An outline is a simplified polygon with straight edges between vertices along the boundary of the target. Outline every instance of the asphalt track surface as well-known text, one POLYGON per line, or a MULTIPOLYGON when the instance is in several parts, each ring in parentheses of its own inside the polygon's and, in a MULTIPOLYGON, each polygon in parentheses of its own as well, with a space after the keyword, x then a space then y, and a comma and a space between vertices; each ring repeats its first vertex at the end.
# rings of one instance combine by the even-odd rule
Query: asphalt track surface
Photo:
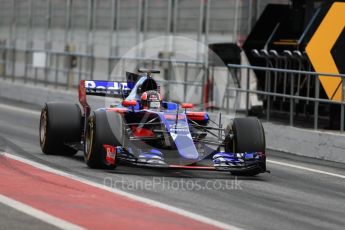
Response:
MULTIPOLYGON (((287 154, 268 151, 268 168, 272 174, 263 174, 253 177, 235 177, 223 172, 176 170, 158 170, 121 166, 112 171, 102 170, 93 170, 86 167, 81 152, 74 157, 48 156, 41 153, 38 142, 39 111, 37 107, 10 101, 0 101, 0 152, 5 152, 23 157, 96 183, 103 184, 143 197, 164 203, 225 223, 244 229, 344 229, 345 223, 345 166, 343 165, 297 157, 287 154)), ((0 229, 24 228, 29 229, 56 229, 53 226, 19 212, 0 203, 0 229)))

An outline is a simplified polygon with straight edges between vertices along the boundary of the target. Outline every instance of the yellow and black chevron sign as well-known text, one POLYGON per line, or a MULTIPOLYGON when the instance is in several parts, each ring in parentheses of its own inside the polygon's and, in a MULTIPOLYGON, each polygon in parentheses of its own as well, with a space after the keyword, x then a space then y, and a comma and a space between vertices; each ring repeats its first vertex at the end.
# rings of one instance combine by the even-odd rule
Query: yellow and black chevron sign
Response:
MULTIPOLYGON (((335 73, 333 74, 345 73, 345 2, 339 2, 335 1, 331 6, 312 36, 305 49, 309 59, 315 71, 322 73, 335 73)), ((342 79, 339 77, 323 76, 319 76, 320 81, 329 99, 336 101, 342 101, 342 79)))

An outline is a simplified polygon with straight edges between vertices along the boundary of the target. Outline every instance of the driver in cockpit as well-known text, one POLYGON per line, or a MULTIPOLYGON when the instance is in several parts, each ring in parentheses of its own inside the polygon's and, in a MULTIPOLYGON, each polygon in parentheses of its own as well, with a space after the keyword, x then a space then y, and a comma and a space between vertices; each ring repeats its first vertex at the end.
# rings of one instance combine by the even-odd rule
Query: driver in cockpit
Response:
POLYGON ((141 95, 140 105, 141 109, 147 109, 156 110, 160 110, 161 108, 162 99, 160 94, 156 91, 154 90, 150 90, 145 92, 141 95))

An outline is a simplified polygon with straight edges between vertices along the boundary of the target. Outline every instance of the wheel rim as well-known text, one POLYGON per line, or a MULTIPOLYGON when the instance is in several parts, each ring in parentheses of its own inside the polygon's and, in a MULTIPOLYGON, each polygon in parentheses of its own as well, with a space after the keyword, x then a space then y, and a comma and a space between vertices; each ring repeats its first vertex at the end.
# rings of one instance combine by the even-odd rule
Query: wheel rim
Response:
POLYGON ((88 129, 86 133, 85 147, 86 151, 86 156, 87 160, 90 158, 92 149, 93 139, 93 121, 92 118, 89 122, 88 127, 88 129))
POLYGON ((40 141, 41 146, 44 146, 46 141, 47 125, 47 112, 48 111, 44 110, 41 115, 40 122, 40 127, 39 131, 40 141))

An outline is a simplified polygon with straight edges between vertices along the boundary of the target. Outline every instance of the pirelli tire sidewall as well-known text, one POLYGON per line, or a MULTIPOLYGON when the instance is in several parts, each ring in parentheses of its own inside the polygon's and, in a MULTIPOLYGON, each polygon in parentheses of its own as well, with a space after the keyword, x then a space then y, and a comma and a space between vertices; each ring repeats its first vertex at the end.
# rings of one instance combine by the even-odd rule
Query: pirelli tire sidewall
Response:
POLYGON ((115 158, 115 165, 109 165, 106 160, 106 152, 103 146, 104 144, 114 146, 114 147, 121 146, 122 141, 123 124, 123 120, 122 116, 118 113, 103 109, 92 112, 87 121, 85 134, 84 147, 84 158, 87 165, 91 168, 107 169, 111 169, 115 168, 117 164, 117 160, 115 158))
POLYGON ((77 153, 77 151, 66 144, 71 143, 80 143, 81 140, 82 120, 81 110, 77 104, 56 102, 52 102, 50 103, 46 103, 42 109, 40 118, 39 137, 40 145, 43 153, 47 154, 62 155, 73 155, 77 153))
POLYGON ((244 118, 236 118, 233 120, 232 129, 234 133, 233 146, 234 150, 238 153, 251 152, 260 152, 265 153, 266 147, 265 135, 263 127, 259 119, 255 117, 248 117, 244 118))

